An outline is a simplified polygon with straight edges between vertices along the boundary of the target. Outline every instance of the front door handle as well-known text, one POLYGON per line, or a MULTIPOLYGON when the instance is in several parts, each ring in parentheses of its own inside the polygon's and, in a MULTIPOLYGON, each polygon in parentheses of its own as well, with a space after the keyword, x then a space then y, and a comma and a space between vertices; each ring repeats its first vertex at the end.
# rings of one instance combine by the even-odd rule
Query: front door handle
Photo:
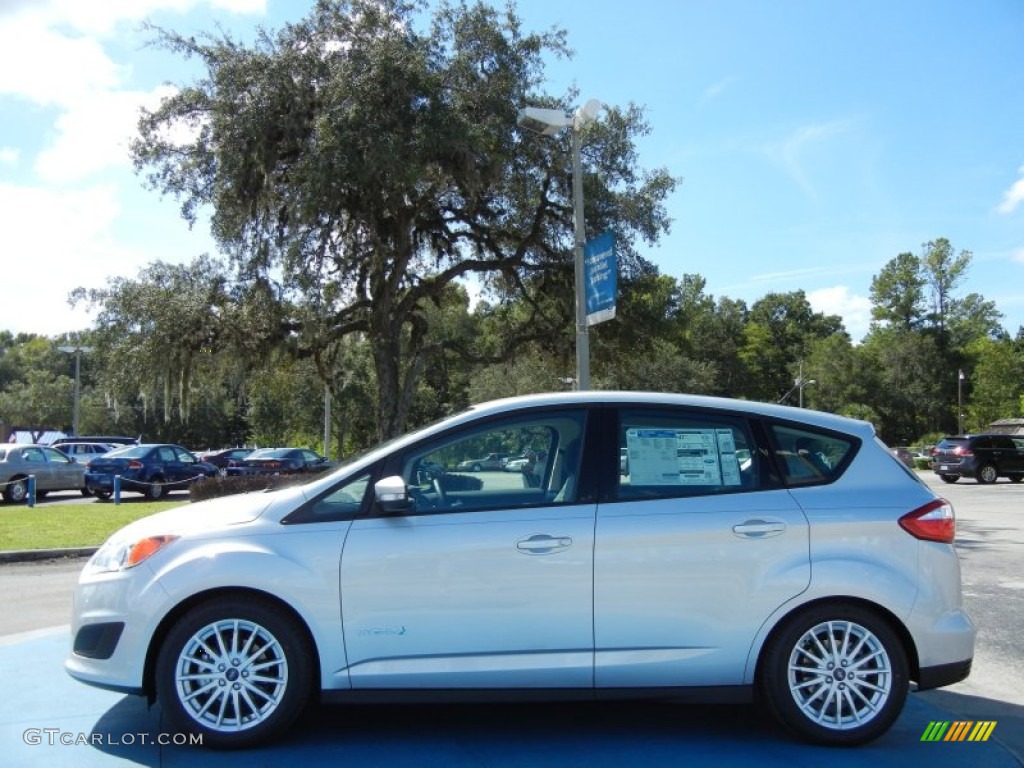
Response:
POLYGON ((569 548, 573 544, 570 536, 554 536, 546 534, 534 534, 517 541, 516 546, 519 551, 525 554, 538 555, 555 553, 569 548))
POLYGON ((758 519, 745 521, 744 523, 733 526, 732 530, 736 535, 747 538, 764 538, 778 535, 784 532, 786 528, 786 524, 780 521, 769 521, 758 519))

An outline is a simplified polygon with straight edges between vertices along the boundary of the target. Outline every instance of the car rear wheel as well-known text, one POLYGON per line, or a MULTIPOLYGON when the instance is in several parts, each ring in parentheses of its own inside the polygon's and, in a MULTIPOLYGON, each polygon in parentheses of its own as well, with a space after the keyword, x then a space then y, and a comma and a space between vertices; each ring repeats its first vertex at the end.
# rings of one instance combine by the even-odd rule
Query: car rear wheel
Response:
POLYGON ((164 484, 164 480, 162 476, 157 476, 152 478, 149 485, 147 485, 145 494, 148 499, 152 501, 159 500, 165 495, 166 491, 164 484))
POLYGON ((3 493, 5 500, 11 503, 20 503, 26 500, 27 494, 27 480, 24 478, 18 478, 13 480, 6 487, 3 493))
POLYGON ((947 483, 956 483, 959 479, 959 475, 948 475, 944 474, 940 476, 943 481, 947 483))
POLYGON ((783 625, 770 639, 763 654, 760 671, 760 691, 776 718, 788 729, 805 740, 825 745, 848 746, 866 743, 885 733, 900 715, 908 690, 908 664, 905 651, 892 628, 875 613, 857 605, 841 603, 820 605, 798 614, 783 625))
POLYGON ((306 706, 312 690, 313 670, 310 660, 315 652, 297 621, 268 602, 247 597, 222 597, 198 606, 184 615, 171 629, 159 653, 156 669, 157 698, 176 729, 202 735, 204 745, 216 748, 245 748, 275 737, 292 724, 306 706))
POLYGON ((1008 477, 1011 483, 1020 483, 1024 479, 1024 475, 1009 475, 1008 477))
POLYGON ((991 464, 985 464, 978 469, 976 476, 977 482, 983 484, 990 484, 995 483, 998 477, 998 473, 995 467, 991 464))

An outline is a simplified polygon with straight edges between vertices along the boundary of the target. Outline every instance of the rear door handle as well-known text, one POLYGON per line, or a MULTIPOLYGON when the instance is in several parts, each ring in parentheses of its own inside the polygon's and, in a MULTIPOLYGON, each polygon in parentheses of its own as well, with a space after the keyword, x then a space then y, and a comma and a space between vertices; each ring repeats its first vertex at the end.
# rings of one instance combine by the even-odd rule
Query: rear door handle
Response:
POLYGON ((745 521, 744 523, 733 526, 732 531, 738 536, 749 538, 765 538, 778 535, 784 532, 787 526, 783 521, 769 521, 756 519, 745 521))

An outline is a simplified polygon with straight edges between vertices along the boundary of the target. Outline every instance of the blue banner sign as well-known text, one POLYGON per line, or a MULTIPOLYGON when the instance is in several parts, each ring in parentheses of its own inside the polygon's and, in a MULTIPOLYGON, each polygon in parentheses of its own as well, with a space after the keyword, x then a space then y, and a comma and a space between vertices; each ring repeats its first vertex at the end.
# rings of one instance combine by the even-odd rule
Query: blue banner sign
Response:
POLYGON ((586 312, 586 322, 589 326, 614 318, 616 313, 617 283, 617 261, 615 251, 614 234, 610 231, 584 244, 584 265, 586 312))

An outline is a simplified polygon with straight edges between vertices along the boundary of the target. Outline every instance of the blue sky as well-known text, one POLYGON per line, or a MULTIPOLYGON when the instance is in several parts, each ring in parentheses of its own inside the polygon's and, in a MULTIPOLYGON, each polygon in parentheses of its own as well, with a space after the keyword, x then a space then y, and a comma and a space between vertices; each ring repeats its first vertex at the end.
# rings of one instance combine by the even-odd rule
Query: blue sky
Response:
MULTIPOLYGON (((941 237, 975 256, 962 292, 976 292, 995 302, 1012 334, 1024 321, 1024 1, 868 0, 689 1, 523 0, 516 6, 528 30, 565 27, 574 58, 549 61, 547 91, 557 95, 576 85, 582 97, 620 106, 633 102, 645 107, 652 132, 639 141, 641 166, 666 168, 684 181, 668 201, 673 231, 646 254, 666 275, 702 274, 710 294, 754 302, 769 292, 805 290, 816 310, 842 315, 855 341, 867 333, 871 277, 900 252, 920 253, 924 242, 941 237)), ((274 29, 305 14, 312 0, 0 0, 0 241, 6 286, 2 329, 52 335, 90 325, 90 315, 68 308, 65 296, 76 287, 102 287, 111 276, 132 276, 154 260, 185 262, 214 248, 202 226, 190 232, 178 216, 178 204, 144 189, 124 150, 140 105, 155 105, 171 84, 187 82, 191 69, 173 55, 145 47, 142 19, 190 33, 222 25, 246 38, 257 24, 274 29)))

